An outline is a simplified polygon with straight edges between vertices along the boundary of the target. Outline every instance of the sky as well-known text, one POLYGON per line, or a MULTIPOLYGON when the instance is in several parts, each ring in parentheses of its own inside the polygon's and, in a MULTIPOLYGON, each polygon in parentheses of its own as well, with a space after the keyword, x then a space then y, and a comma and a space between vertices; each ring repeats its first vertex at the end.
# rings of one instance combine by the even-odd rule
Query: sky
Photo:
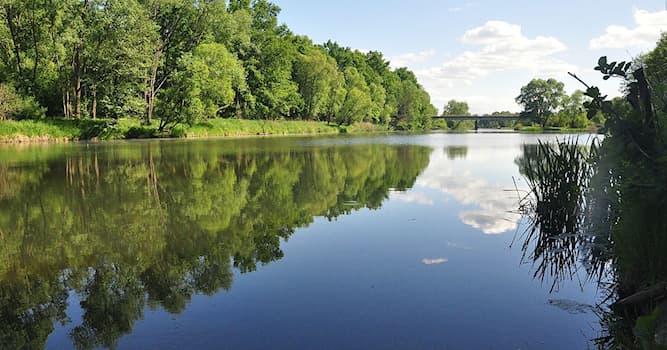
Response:
POLYGON ((667 3, 663 0, 607 0, 562 0, 558 1, 528 0, 453 0, 449 1, 423 0, 365 0, 310 1, 298 0, 272 0, 283 9, 278 19, 297 34, 309 36, 316 44, 332 39, 342 45, 363 51, 373 50, 382 52, 395 68, 405 66, 415 72, 420 82, 431 95, 432 103, 440 110, 451 99, 467 101, 472 113, 481 114, 502 111, 519 112, 520 108, 513 100, 532 78, 554 78, 564 82, 567 93, 584 87, 566 73, 573 72, 590 84, 599 86, 605 95, 619 96, 619 80, 602 81, 601 76, 593 70, 600 56, 608 56, 611 62, 631 60, 653 48, 662 31, 667 31, 667 3))

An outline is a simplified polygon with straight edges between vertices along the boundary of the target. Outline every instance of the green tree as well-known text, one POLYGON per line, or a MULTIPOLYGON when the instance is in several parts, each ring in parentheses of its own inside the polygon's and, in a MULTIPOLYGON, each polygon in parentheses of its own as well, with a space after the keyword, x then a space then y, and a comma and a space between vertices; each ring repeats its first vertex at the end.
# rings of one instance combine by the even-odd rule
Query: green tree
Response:
POLYGON ((175 73, 172 84, 166 91, 158 104, 158 110, 161 116, 160 130, 179 122, 186 121, 191 123, 197 119, 218 117, 224 109, 229 107, 234 103, 237 91, 243 91, 247 89, 245 72, 240 62, 233 54, 229 53, 223 44, 213 43, 208 43, 200 45, 191 52, 183 56, 179 62, 180 70, 175 73))
POLYGON ((339 78, 339 73, 334 59, 318 49, 313 49, 305 54, 300 54, 294 65, 294 71, 293 76, 295 82, 298 86, 304 104, 301 119, 315 119, 316 116, 320 116, 326 114, 330 99, 335 97, 334 89, 336 88, 336 82, 339 78))
POLYGON ((92 14, 89 26, 90 36, 83 54, 87 65, 84 74, 84 83, 89 100, 88 107, 93 118, 97 117, 100 103, 103 115, 114 118, 130 116, 140 117, 145 113, 146 105, 143 96, 152 58, 151 51, 157 40, 157 27, 150 19, 146 9, 135 0, 108 0, 92 14))
POLYGON ((542 80, 544 79, 533 79, 526 85, 522 87, 520 95, 516 97, 516 102, 524 107, 525 111, 530 113, 534 120, 536 122, 545 127, 548 120, 556 111, 560 107, 565 96, 564 88, 564 84, 554 79, 542 80))
POLYGON ((355 122, 363 121, 368 115, 372 106, 373 102, 370 94, 370 90, 361 74, 353 67, 349 67, 344 70, 347 94, 339 112, 335 120, 341 125, 349 125, 355 122))
POLYGON ((181 56, 196 47, 206 36, 208 27, 207 18, 209 6, 212 1, 175 0, 141 0, 149 14, 151 19, 158 27, 158 39, 152 49, 152 57, 149 69, 149 76, 144 94, 146 101, 146 124, 151 124, 156 100, 162 88, 168 86, 169 80, 178 67, 181 56))
MULTIPOLYGON (((470 115, 468 102, 464 101, 451 100, 443 107, 442 116, 468 116, 470 115)), ((474 129, 475 125, 475 121, 455 121, 447 120, 447 128, 454 130, 467 130, 474 129)))
POLYGON ((460 116, 466 116, 470 115, 468 102, 464 101, 450 100, 443 108, 442 115, 445 116, 451 115, 460 116))

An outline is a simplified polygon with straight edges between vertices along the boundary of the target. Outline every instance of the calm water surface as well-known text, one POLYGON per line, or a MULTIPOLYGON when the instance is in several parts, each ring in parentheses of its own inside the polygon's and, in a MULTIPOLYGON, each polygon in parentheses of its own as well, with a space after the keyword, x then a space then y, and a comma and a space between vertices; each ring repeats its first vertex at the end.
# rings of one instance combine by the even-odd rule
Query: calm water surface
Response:
POLYGON ((0 348, 235 349, 296 348, 329 349, 585 349, 598 333, 598 319, 589 309, 597 300, 595 287, 571 280, 550 294, 551 282, 533 279, 533 267, 521 263, 520 244, 511 244, 525 226, 517 213, 517 188, 525 187, 517 164, 523 145, 556 138, 548 135, 483 134, 175 141, 0 147, 0 348))

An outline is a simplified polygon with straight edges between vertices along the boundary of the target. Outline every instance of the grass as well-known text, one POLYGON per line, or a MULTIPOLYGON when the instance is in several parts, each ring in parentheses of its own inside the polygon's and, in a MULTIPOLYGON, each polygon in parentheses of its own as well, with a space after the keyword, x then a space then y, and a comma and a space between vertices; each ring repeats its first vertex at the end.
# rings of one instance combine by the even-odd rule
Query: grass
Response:
POLYGON ((340 132, 338 126, 333 125, 329 125, 323 122, 307 121, 286 121, 256 120, 224 119, 212 119, 197 123, 191 126, 180 126, 175 129, 175 136, 190 137, 207 137, 230 136, 272 135, 307 134, 336 134, 340 132))
POLYGON ((100 119, 94 120, 71 120, 59 119, 11 121, 0 121, 0 143, 45 142, 62 142, 89 139, 130 139, 164 137, 187 138, 250 136, 263 135, 296 135, 317 134, 364 133, 388 131, 388 127, 367 123, 359 123, 348 126, 339 126, 324 122, 308 121, 217 119, 202 121, 191 126, 185 125, 178 125, 169 132, 158 132, 159 121, 155 120, 150 126, 143 125, 140 119, 125 118, 117 120, 100 119))
POLYGON ((527 133, 584 133, 595 132, 598 130, 595 126, 584 128, 555 127, 543 127, 539 125, 531 125, 529 126, 516 126, 514 130, 518 132, 527 133))
POLYGON ((22 121, 4 121, 0 122, 0 142, 5 142, 40 141, 65 141, 78 138, 80 134, 80 129, 74 121, 62 120, 39 121, 27 120, 22 121))

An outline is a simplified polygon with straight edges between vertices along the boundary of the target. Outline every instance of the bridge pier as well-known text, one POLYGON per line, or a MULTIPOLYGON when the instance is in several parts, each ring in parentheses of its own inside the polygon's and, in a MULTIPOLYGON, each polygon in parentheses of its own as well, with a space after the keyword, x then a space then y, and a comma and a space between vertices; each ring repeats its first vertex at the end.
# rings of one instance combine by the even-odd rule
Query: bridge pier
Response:
POLYGON ((478 131, 479 127, 479 120, 475 120, 474 130, 477 131, 478 131))

